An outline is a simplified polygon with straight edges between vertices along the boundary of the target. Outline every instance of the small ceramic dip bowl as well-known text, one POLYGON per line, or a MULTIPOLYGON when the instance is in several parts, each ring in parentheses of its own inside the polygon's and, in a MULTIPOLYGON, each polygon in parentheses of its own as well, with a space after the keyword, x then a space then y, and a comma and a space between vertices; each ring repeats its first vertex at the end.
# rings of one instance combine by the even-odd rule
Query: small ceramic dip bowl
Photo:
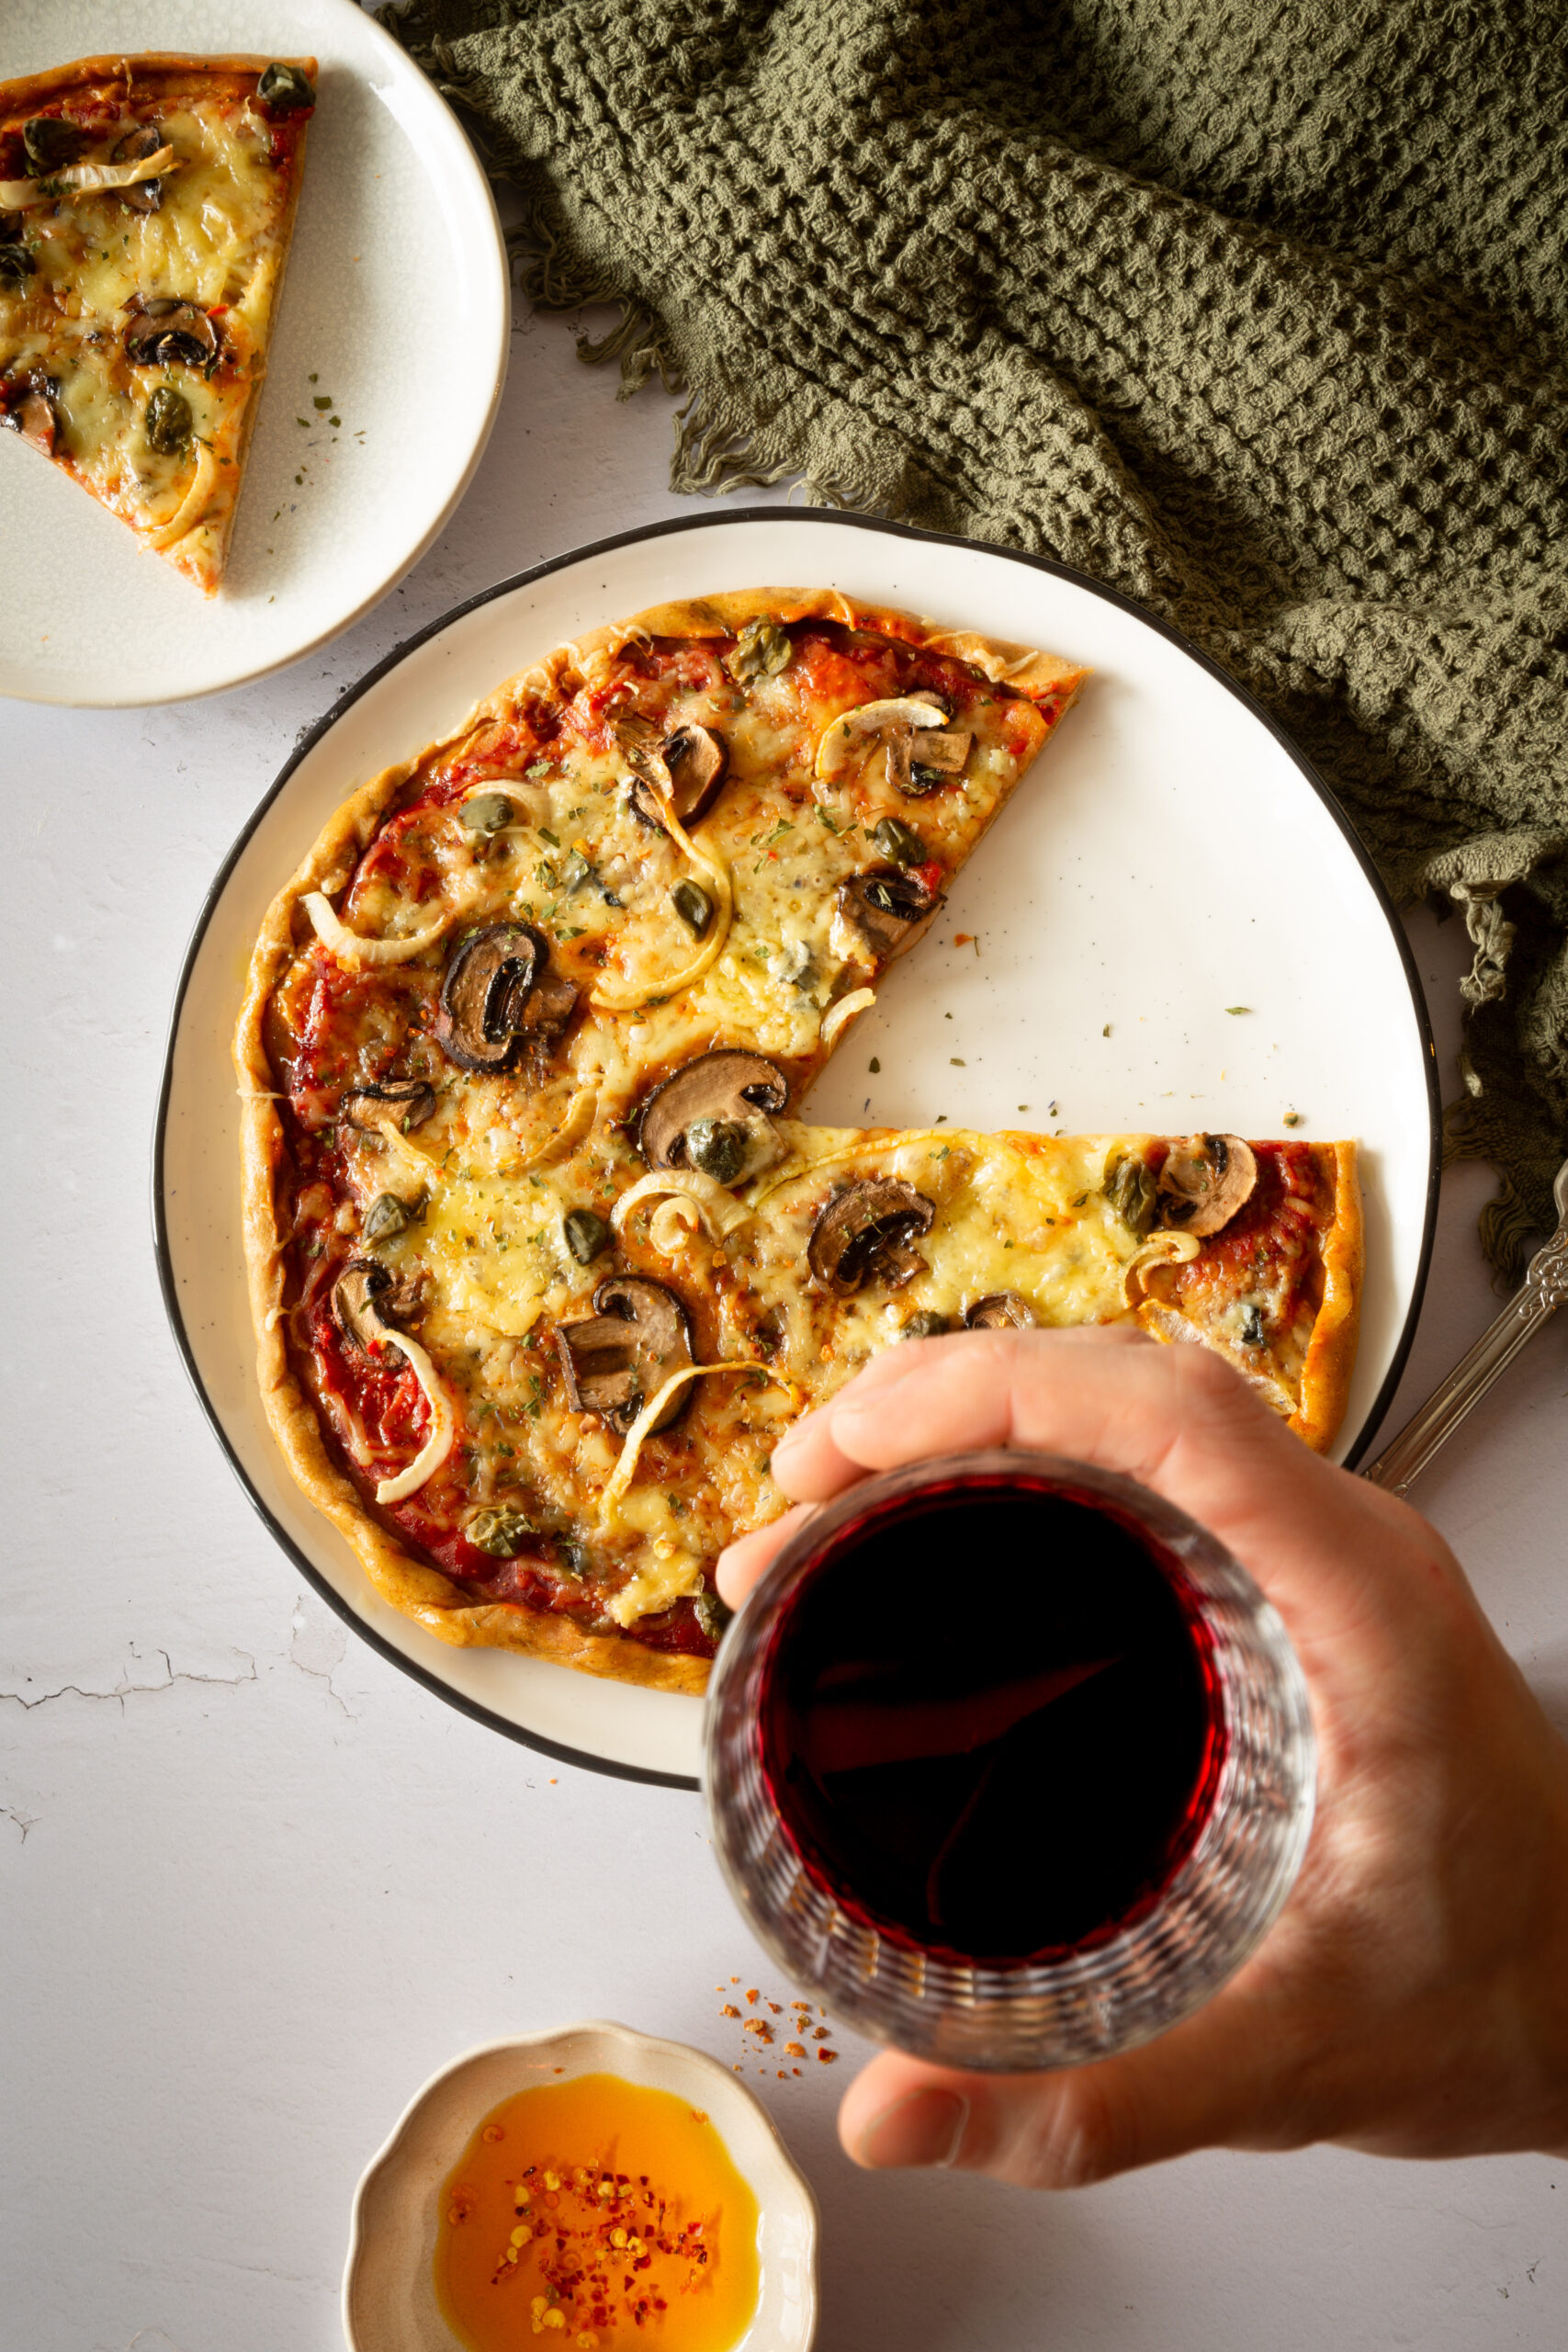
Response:
POLYGON ((592 2021, 477 2047, 438 2072, 417 2092, 356 2188, 343 2291, 344 2327, 350 2352, 458 2352, 458 2343, 437 2304, 434 2274, 441 2188, 484 2116, 516 2093, 600 2073, 675 2095, 704 2109, 757 2201, 760 2283, 757 2308, 735 2352, 808 2352, 817 2329, 816 2206, 810 2190, 761 2104, 729 2070, 700 2052, 613 2023, 592 2021))

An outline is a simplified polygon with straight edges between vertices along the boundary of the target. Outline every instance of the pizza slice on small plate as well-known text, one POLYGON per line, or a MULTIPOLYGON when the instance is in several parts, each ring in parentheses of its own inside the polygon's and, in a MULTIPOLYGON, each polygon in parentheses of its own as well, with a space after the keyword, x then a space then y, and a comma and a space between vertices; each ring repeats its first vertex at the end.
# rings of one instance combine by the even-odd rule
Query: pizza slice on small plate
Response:
POLYGON ((209 594, 217 590, 227 557, 299 193, 306 134, 315 100, 315 60, 154 55, 86 60, 0 86, 0 421, 134 529, 142 542, 209 594))

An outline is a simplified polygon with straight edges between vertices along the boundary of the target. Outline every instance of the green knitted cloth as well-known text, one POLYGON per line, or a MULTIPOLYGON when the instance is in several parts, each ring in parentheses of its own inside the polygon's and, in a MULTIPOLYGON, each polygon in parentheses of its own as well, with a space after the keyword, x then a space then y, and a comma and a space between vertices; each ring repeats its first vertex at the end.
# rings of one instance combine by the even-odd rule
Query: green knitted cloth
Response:
MULTIPOLYGON (((1568 1144, 1568 22, 1558 0, 1071 0, 1032 6, 929 0, 410 0, 392 26, 463 113, 493 171, 523 194, 522 282, 539 304, 621 303, 621 328, 583 356, 619 359, 628 390, 655 370, 685 390, 671 481, 687 491, 804 477, 808 496, 1067 560, 1175 624, 1269 705, 1338 793, 1395 894, 1462 909, 1476 951, 1450 1150, 1492 1158, 1503 1179, 1482 1235, 1500 1271, 1517 1272, 1529 1233, 1551 1222, 1550 1180, 1568 1144)), ((1289 920, 1289 876, 1258 879, 1289 920)))

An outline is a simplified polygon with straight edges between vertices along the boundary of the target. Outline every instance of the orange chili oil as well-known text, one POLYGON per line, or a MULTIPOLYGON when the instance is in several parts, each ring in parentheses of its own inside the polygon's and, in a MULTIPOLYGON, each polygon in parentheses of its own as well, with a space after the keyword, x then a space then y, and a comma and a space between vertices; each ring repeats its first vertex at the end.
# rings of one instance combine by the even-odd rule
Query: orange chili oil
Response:
POLYGON ((492 2109, 477 2128, 442 2190, 434 2265, 436 2301, 457 2339, 472 2352, 512 2352, 538 2341, 591 2352, 643 2342, 669 2352, 731 2352, 755 2313, 759 2286, 756 2201, 707 2116, 674 2094, 596 2074, 523 2090, 492 2109))

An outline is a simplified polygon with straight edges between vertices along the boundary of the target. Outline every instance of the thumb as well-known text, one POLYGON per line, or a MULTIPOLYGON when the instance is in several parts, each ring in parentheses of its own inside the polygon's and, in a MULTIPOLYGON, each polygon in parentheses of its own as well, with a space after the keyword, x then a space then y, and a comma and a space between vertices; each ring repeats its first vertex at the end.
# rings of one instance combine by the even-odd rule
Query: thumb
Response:
POLYGON ((840 2136, 847 2154, 865 2168, 953 2166, 1040 2189, 1081 2187, 1207 2145, 1280 2146, 1302 2144, 1314 2134, 1303 2118, 1301 2130, 1269 2102, 1263 2070, 1273 2071, 1267 2035, 1238 2016, 1235 1992, 1153 2042, 1103 2064, 1042 2074, 973 2075, 889 2052, 875 2058, 849 2088, 840 2110, 840 2136))

